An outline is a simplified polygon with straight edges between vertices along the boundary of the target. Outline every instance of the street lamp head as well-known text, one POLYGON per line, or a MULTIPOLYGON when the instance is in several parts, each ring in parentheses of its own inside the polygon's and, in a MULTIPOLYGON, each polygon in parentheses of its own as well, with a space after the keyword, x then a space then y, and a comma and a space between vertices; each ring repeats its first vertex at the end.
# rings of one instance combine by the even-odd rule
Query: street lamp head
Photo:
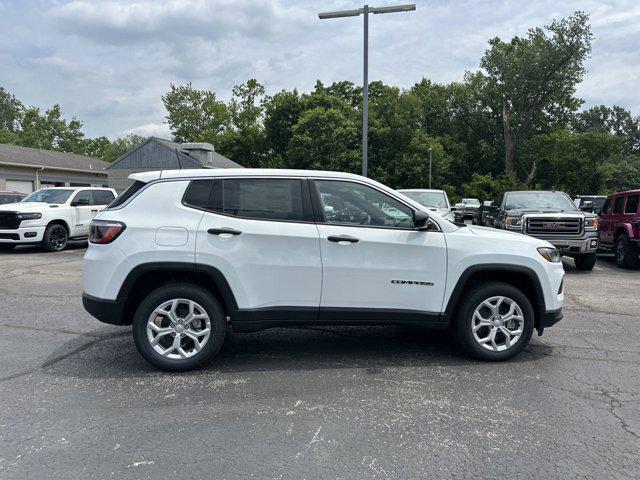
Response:
POLYGON ((361 9, 357 9, 353 10, 349 10, 339 11, 327 12, 319 13, 318 15, 320 19, 329 19, 346 17, 359 16, 361 12, 361 9))
POLYGON ((403 12, 416 10, 416 4, 403 4, 399 5, 380 7, 375 7, 370 9, 371 12, 375 14, 393 13, 398 12, 403 12))
MULTIPOLYGON (((403 5, 398 5, 379 7, 368 7, 368 12, 376 14, 380 14, 411 11, 416 10, 416 4, 401 4, 403 5)), ((357 9, 339 11, 323 12, 318 14, 320 19, 330 19, 337 18, 358 16, 366 12, 364 8, 357 9)))

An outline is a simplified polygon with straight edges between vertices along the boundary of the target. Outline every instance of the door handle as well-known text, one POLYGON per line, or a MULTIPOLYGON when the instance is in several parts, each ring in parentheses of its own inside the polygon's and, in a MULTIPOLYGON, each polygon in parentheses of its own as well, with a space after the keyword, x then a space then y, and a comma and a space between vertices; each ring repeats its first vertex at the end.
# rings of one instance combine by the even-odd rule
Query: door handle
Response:
POLYGON ((233 235, 241 235, 242 233, 241 231, 229 228, 212 228, 207 230, 209 234, 218 235, 224 234, 233 235))
POLYGON ((345 235, 332 235, 334 236, 329 236, 327 239, 332 242, 338 242, 336 243, 344 242, 355 243, 359 242, 359 239, 351 236, 345 235))
POLYGON ((96 213, 99 211, 96 209, 92 209, 91 211, 92 213, 96 213))

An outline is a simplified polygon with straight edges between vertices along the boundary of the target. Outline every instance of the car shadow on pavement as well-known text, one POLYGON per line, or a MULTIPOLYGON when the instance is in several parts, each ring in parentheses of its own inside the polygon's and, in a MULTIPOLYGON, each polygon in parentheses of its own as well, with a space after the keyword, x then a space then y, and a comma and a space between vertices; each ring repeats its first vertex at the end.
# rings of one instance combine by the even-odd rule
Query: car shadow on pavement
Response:
MULTIPOLYGON (((60 253, 61 252, 48 252, 39 245, 20 245, 12 250, 6 251, 1 252, 2 255, 21 255, 28 254, 45 253, 49 253, 53 255, 60 253)), ((83 241, 70 241, 67 245, 63 251, 87 249, 87 241, 85 240, 83 241)))
MULTIPOLYGON (((374 374, 388 367, 461 366, 469 365, 490 366, 495 363, 477 361, 462 355, 445 332, 413 327, 386 327, 334 327, 276 328, 249 334, 235 334, 229 331, 220 352, 211 364, 196 371, 177 375, 198 375, 270 371, 308 371, 350 368, 366 369, 367 374, 374 374)), ((46 374, 56 377, 97 378, 117 378, 164 374, 144 361, 135 348, 129 328, 118 328, 116 333, 104 335, 104 329, 98 329, 90 334, 77 337, 56 349, 40 366, 46 374)), ((552 355, 552 347, 537 340, 535 332, 532 343, 509 364, 526 364, 552 355)))

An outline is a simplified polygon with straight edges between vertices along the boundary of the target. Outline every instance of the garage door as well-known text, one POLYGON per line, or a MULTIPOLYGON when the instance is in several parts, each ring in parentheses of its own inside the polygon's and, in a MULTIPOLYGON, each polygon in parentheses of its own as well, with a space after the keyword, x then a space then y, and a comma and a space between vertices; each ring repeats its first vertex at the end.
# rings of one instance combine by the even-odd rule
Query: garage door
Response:
POLYGON ((27 194, 33 192, 33 183, 34 182, 30 181, 6 180, 6 191, 14 191, 27 194))

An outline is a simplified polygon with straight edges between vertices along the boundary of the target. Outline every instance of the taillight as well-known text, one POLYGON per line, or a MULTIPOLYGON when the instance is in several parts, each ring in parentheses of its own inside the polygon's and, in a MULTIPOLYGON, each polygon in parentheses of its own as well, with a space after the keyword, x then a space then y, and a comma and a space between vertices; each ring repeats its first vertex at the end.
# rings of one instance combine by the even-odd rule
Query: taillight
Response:
POLYGON ((90 225, 89 243, 98 244, 108 244, 112 242, 125 230, 126 226, 124 223, 115 221, 101 220, 93 220, 90 225))

